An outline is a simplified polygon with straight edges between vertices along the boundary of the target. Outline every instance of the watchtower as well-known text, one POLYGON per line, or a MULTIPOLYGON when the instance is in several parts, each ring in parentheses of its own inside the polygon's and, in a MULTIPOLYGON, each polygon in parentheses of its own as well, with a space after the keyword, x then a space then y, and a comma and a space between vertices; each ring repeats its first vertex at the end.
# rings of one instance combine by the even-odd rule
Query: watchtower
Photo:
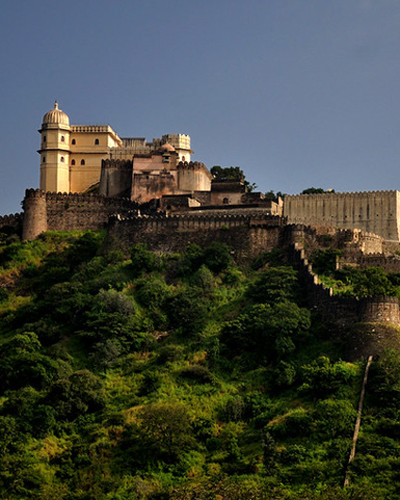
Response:
POLYGON ((70 192, 69 174, 70 152, 70 134, 71 130, 68 116, 58 108, 58 104, 55 100, 54 108, 44 115, 41 129, 39 131, 41 135, 41 148, 37 151, 40 155, 40 189, 45 192, 49 191, 54 192, 70 192))

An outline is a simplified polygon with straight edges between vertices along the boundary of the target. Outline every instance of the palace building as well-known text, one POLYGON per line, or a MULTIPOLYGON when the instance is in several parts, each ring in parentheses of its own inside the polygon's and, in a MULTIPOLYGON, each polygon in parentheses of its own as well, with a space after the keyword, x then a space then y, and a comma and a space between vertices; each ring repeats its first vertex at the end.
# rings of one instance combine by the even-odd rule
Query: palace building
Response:
MULTIPOLYGON (((180 163, 189 164, 191 160, 190 136, 182 134, 171 134, 163 135, 161 139, 155 139, 151 142, 146 142, 145 138, 120 138, 116 131, 109 125, 71 125, 68 115, 61 110, 56 101, 54 108, 44 115, 40 132, 41 136, 40 155, 40 189, 46 192, 81 193, 100 183, 102 164, 103 160, 126 162, 135 160, 136 174, 145 171, 147 175, 172 170, 180 163)), ((200 182, 201 188, 210 189, 210 179, 200 182)), ((188 185, 190 189, 200 187, 188 185)), ((208 173, 204 172, 207 178, 211 177, 208 173)))

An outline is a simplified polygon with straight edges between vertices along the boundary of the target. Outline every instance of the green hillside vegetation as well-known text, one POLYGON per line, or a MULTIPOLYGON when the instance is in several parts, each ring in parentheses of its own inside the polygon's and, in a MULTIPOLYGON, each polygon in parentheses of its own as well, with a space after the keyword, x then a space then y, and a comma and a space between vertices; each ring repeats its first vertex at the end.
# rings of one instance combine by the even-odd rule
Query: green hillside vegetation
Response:
POLYGON ((143 245, 135 245, 128 253, 111 249, 103 232, 46 233, 33 242, 21 243, 10 235, 0 245, 0 498, 4 500, 157 500, 366 499, 400 498, 400 362, 397 353, 389 350, 372 363, 356 457, 349 470, 350 487, 342 488, 352 437, 365 361, 350 363, 344 359, 345 346, 337 335, 333 341, 326 326, 306 308, 306 294, 292 268, 279 252, 261 255, 249 268, 235 264, 230 248, 217 242, 204 249, 192 244, 182 254, 154 255, 143 245))

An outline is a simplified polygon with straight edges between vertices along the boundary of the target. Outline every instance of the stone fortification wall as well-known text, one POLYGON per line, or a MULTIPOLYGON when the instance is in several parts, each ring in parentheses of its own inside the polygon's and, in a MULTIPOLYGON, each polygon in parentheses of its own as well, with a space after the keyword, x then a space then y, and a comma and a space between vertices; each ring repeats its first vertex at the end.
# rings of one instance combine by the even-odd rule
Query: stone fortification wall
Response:
POLYGON ((23 213, 15 213, 17 214, 12 214, 1 216, 0 217, 0 231, 5 232, 3 231, 11 230, 18 233, 22 230, 22 227, 24 215, 23 213))
POLYGON ((399 301, 397 297, 370 297, 359 300, 359 315, 363 322, 386 322, 400 325, 400 316, 399 301))
POLYGON ((22 232, 22 237, 26 240, 33 239, 43 232, 49 230, 96 230, 106 227, 111 214, 118 213, 125 213, 137 207, 137 204, 123 198, 106 198, 102 196, 89 194, 68 194, 45 192, 40 190, 28 189, 24 201, 24 218, 22 232))
POLYGON ((310 255, 315 249, 331 247, 343 250, 347 253, 356 252, 360 252, 363 254, 373 254, 382 253, 383 249, 383 238, 375 234, 362 231, 358 229, 340 229, 332 227, 320 226, 313 227, 302 224, 287 224, 285 231, 285 236, 284 241, 287 245, 294 244, 298 244, 307 249, 310 255))
POLYGON ((399 300, 395 297, 366 297, 361 299, 350 297, 338 297, 333 295, 333 290, 321 283, 318 276, 313 272, 311 264, 309 263, 304 250, 299 244, 294 244, 291 250, 291 258, 299 272, 300 278, 308 285, 310 304, 313 310, 330 321, 344 331, 349 330, 356 322, 379 322, 390 323, 400 325, 400 313, 399 300))
POLYGON ((394 191, 381 191, 346 193, 332 193, 301 195, 286 195, 284 201, 284 214, 288 219, 288 223, 299 223, 317 226, 330 226, 348 229, 360 229, 366 232, 377 234, 387 240, 399 241, 400 233, 399 229, 400 203, 400 192, 394 191))
POLYGON ((190 242, 205 246, 215 241, 226 243, 234 248, 236 258, 241 261, 254 257, 261 251, 269 251, 280 246, 283 223, 283 218, 275 216, 270 216, 260 212, 250 213, 200 213, 175 214, 168 216, 164 213, 149 217, 128 217, 124 218, 116 217, 111 218, 108 232, 109 236, 122 243, 127 247, 137 243, 146 243, 152 251, 166 252, 183 251, 190 242))
POLYGON ((99 191, 100 195, 108 197, 113 197, 117 196, 122 197, 129 197, 132 183, 133 164, 132 160, 103 160, 102 162, 100 184, 99 191))
POLYGON ((191 192, 196 191, 210 191, 212 175, 202 162, 179 162, 177 167, 178 173, 178 190, 187 191, 191 192))
POLYGON ((387 272, 400 272, 400 257, 397 255, 385 255, 382 253, 371 254, 365 255, 361 252, 357 252, 349 254, 337 259, 337 268, 342 269, 347 266, 359 267, 363 269, 370 267, 381 267, 387 272))

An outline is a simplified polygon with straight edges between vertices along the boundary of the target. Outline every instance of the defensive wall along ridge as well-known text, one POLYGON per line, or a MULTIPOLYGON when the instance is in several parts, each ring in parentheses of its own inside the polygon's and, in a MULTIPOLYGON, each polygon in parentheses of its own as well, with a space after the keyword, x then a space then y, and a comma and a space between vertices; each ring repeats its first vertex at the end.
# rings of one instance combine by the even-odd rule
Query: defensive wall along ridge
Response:
POLYGON ((204 247, 216 241, 228 244, 232 247, 236 259, 241 260, 252 258, 262 251, 270 251, 280 246, 282 241, 282 231, 284 224, 282 217, 270 215, 264 212, 255 210, 244 213, 238 210, 227 213, 220 212, 210 213, 206 211, 180 214, 173 214, 159 213, 153 216, 130 216, 122 217, 118 215, 111 217, 108 232, 110 237, 127 247, 137 243, 146 243, 150 250, 162 252, 176 252, 183 251, 189 243, 194 243, 204 247))
POLYGON ((400 193, 395 190, 389 191, 380 191, 345 193, 329 193, 302 195, 285 195, 283 212, 289 223, 299 223, 316 226, 333 226, 343 228, 358 228, 364 231, 377 234, 390 241, 399 241, 400 235, 400 193))
POLYGON ((43 232, 49 230, 94 230, 106 228, 111 214, 118 213, 125 213, 137 207, 137 203, 121 198, 107 198, 99 195, 89 194, 73 194, 46 192, 36 189, 27 189, 24 201, 24 213, 22 233, 22 239, 27 240, 34 239, 43 232))
MULTIPOLYGON (((383 297, 365 297, 361 298, 353 297, 345 297, 335 296, 332 288, 326 286, 320 279, 317 274, 313 272, 312 266, 307 259, 306 253, 301 244, 297 243, 291 246, 290 253, 291 259, 298 271, 300 277, 305 283, 309 291, 309 297, 310 305, 314 311, 330 321, 337 329, 339 333, 348 332, 357 322, 372 323, 382 323, 400 325, 400 312, 399 299, 395 297, 381 296, 383 297)), ((374 347, 379 350, 379 344, 374 347)))

